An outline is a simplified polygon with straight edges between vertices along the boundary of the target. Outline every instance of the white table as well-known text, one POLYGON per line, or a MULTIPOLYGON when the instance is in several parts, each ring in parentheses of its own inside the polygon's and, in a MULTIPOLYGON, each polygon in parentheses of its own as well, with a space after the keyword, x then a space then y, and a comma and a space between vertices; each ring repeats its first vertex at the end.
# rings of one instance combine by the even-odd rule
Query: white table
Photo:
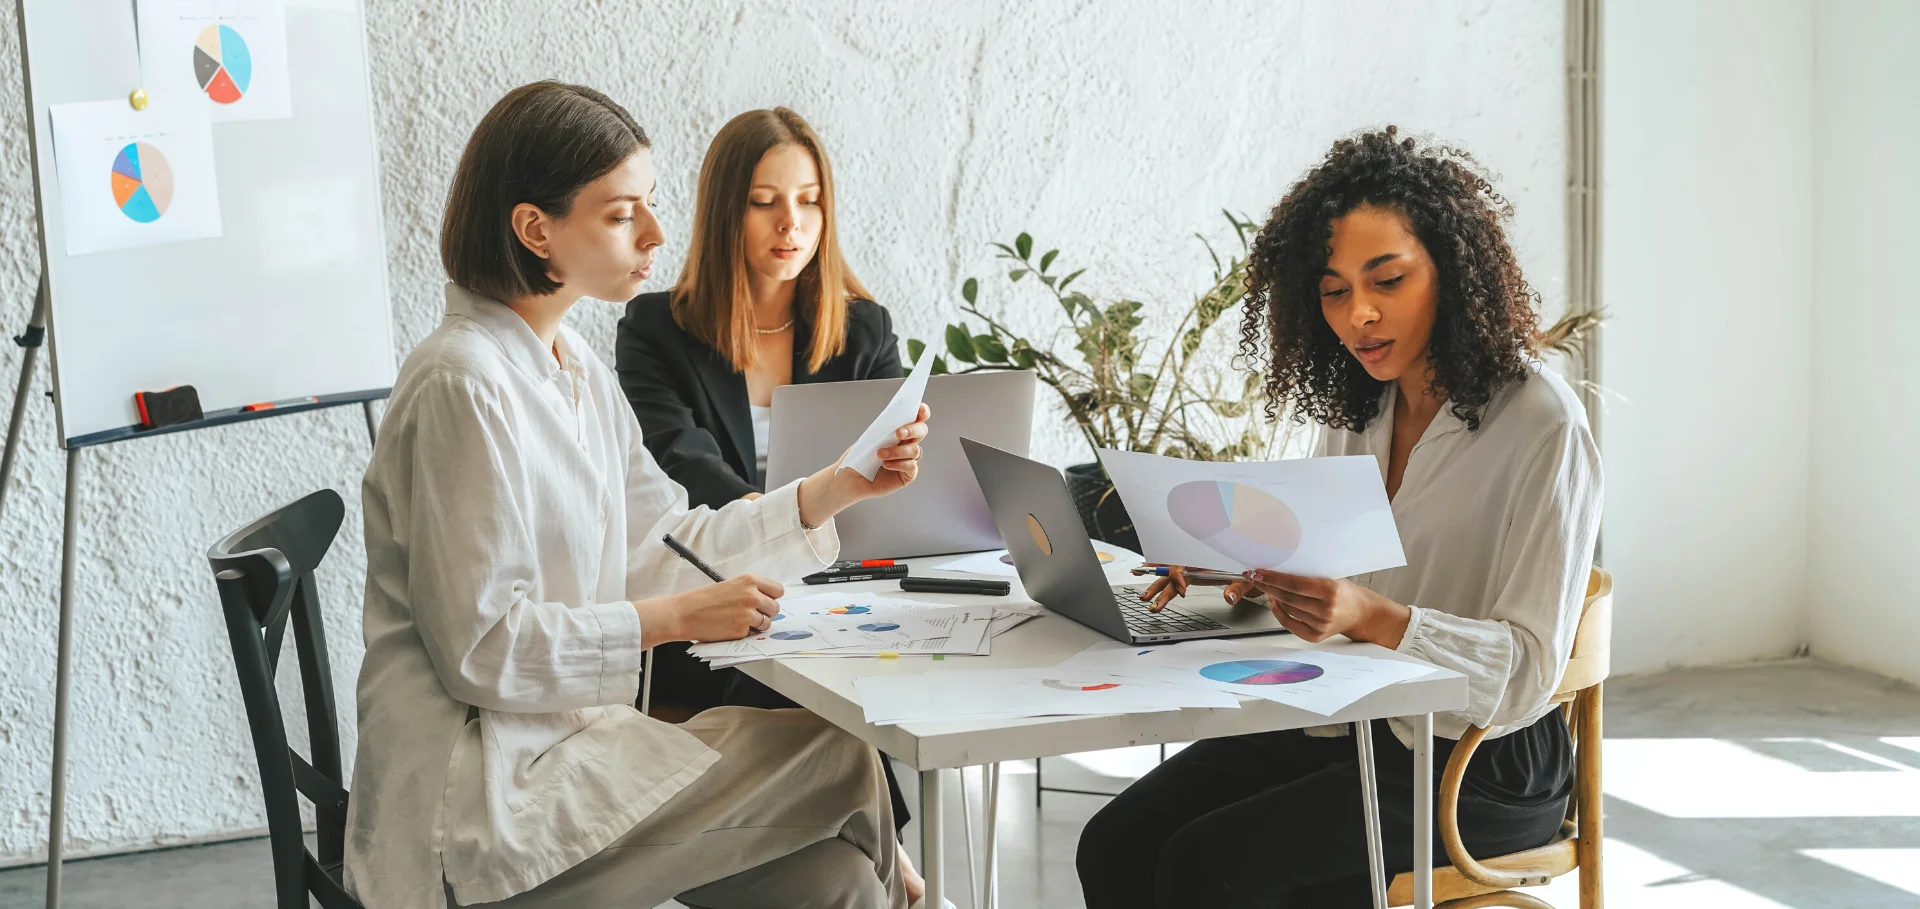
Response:
MULTIPOLYGON (((855 678, 955 671, 1053 666, 1106 637, 1063 616, 1047 615, 1029 621, 993 640, 991 656, 929 657, 767 660, 740 665, 750 676, 921 773, 922 871, 928 883, 928 906, 938 906, 947 889, 940 818, 944 770, 1098 750, 1292 729, 1332 723, 1357 722, 1376 906, 1385 909, 1385 886, 1368 720, 1402 716, 1415 724, 1413 817, 1432 818, 1431 714, 1461 709, 1467 701, 1465 676, 1446 671, 1379 690, 1329 717, 1265 700, 1247 700, 1238 709, 1199 709, 1099 717, 1050 717, 987 721, 876 726, 867 723, 854 686, 855 678)), ((1011 597, 972 597, 900 592, 895 581, 789 588, 790 596, 834 591, 884 593, 927 601, 970 604, 1030 602, 1014 578, 1011 597)), ((1415 907, 1431 909, 1431 824, 1414 824, 1415 907)), ((1322 642, 1319 649, 1421 662, 1374 645, 1322 642)), ((1285 648, 1309 646, 1287 634, 1263 638, 1285 648)), ((914 570, 915 575, 940 575, 937 571, 914 570)))

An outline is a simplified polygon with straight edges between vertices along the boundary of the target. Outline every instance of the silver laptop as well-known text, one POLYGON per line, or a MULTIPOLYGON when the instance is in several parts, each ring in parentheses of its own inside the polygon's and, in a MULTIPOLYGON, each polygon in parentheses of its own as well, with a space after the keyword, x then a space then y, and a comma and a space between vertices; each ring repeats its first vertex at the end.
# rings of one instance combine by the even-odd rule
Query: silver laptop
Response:
POLYGON ((1061 474, 1055 468, 965 437, 960 442, 1025 589, 1036 602, 1124 643, 1137 644, 1270 633, 1285 631, 1259 597, 1247 597, 1238 605, 1228 604, 1217 587, 1190 587, 1188 596, 1174 600, 1161 612, 1153 613, 1141 596, 1146 584, 1110 586, 1061 474))
MULTIPOLYGON (((1023 455, 1029 451, 1037 381, 1031 371, 984 371, 956 376, 935 376, 929 380, 924 400, 933 412, 918 479, 898 492, 852 506, 835 518, 843 559, 896 558, 997 549, 1003 544, 958 442, 963 434, 1023 455)), ((904 379, 777 386, 773 393, 766 489, 774 489, 834 462, 884 406, 904 379)))

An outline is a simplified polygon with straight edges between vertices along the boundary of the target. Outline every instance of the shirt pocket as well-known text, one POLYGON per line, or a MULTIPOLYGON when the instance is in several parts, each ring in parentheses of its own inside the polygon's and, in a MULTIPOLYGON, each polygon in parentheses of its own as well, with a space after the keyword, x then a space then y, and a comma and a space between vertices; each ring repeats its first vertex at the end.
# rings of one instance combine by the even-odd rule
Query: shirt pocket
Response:
POLYGON ((606 707, 592 707, 575 710, 540 714, 480 711, 490 767, 486 773, 487 785, 505 790, 499 794, 513 813, 518 814, 533 805, 585 765, 601 757, 610 747, 606 737, 593 734, 595 725, 606 718, 606 707))

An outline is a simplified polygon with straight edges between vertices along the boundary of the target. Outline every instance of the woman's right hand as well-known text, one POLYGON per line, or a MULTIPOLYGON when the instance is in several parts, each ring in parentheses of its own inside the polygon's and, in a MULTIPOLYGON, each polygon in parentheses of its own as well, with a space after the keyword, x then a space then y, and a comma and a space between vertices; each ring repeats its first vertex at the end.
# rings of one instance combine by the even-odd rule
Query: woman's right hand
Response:
MULTIPOLYGON (((1154 581, 1141 596, 1150 603, 1150 612, 1160 612, 1175 596, 1184 596, 1190 583, 1186 577, 1184 566, 1168 566, 1169 574, 1154 581)), ((1227 603, 1236 604, 1254 587, 1248 580, 1237 580, 1227 585, 1223 596, 1227 603)))
POLYGON ((784 593, 784 587, 777 581, 754 575, 743 575, 728 580, 672 595, 637 601, 633 604, 642 624, 642 647, 650 647, 674 641, 721 641, 738 639, 768 629, 779 608, 777 601, 784 593))

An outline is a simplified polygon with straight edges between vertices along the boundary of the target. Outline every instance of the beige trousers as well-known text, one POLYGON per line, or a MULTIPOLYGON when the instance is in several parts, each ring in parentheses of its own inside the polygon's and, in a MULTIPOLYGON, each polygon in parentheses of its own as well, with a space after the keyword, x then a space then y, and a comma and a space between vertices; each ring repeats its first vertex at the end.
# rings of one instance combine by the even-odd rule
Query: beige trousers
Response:
POLYGON ((650 909, 672 898, 700 909, 904 909, 907 900, 900 874, 890 797, 876 750, 807 711, 723 707, 703 712, 681 726, 722 756, 703 775, 599 853, 529 891, 485 906, 489 909, 535 909, 539 907, 650 909))

